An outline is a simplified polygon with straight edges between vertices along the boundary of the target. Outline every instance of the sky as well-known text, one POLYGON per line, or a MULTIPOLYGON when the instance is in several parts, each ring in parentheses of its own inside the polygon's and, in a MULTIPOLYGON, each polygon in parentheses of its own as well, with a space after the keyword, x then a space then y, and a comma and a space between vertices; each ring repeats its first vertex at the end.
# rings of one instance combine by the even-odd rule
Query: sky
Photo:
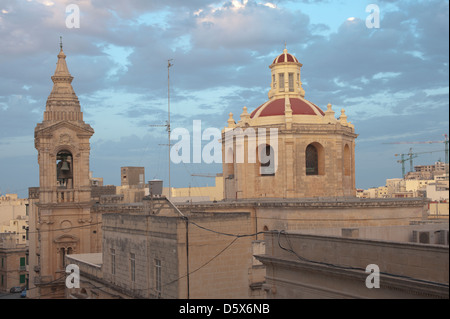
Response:
MULTIPOLYGON (((170 93, 171 127, 192 130, 193 121, 201 121, 203 130, 209 127, 221 129, 226 126, 230 111, 237 120, 245 105, 250 112, 267 100, 271 77, 269 66, 285 47, 302 63, 302 80, 307 99, 324 109, 329 102, 338 115, 343 107, 358 136, 356 143, 356 186, 363 189, 385 185, 386 179, 402 177, 402 167, 396 154, 419 153, 413 165, 432 164, 445 158, 444 143, 403 144, 405 142, 443 141, 449 125, 449 1, 327 0, 284 1, 246 0, 221 1, 185 0, 154 1, 148 0, 0 0, 0 194, 15 193, 26 198, 28 187, 39 187, 37 152, 34 146, 34 129, 43 119, 46 101, 51 91, 61 35, 69 71, 74 78, 72 85, 79 99, 85 120, 96 131, 91 140, 90 169, 95 177, 103 177, 105 185, 120 185, 120 166, 144 166, 146 180, 163 179, 167 187, 168 165, 167 133, 163 127, 168 117, 168 60, 172 58, 170 72, 170 93), (365 22, 373 12, 365 8, 374 3, 379 9, 379 27, 369 28, 365 22), (75 11, 67 9, 71 4, 79 8, 79 27, 73 24, 75 11)), ((214 185, 214 179, 192 175, 202 174, 213 175, 222 171, 221 164, 171 163, 171 186, 180 187, 214 185)))

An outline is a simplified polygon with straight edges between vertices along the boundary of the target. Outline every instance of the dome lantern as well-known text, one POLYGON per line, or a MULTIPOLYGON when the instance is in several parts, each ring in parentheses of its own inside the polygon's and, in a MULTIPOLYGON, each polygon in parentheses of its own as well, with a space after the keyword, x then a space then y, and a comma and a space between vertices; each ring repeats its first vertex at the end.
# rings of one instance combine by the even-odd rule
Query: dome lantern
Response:
POLYGON ((294 55, 290 54, 285 47, 282 54, 276 57, 270 66, 271 72, 271 89, 269 92, 269 99, 276 96, 280 97, 288 94, 291 96, 298 96, 305 97, 305 92, 302 87, 301 78, 301 69, 302 65, 294 55))

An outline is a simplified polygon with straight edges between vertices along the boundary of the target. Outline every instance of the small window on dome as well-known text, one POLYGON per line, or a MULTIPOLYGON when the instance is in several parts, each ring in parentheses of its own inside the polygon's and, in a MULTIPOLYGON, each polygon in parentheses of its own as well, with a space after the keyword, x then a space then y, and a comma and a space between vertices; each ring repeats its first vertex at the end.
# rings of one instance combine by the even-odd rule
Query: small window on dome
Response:
POLYGON ((294 91, 294 73, 290 73, 288 74, 289 86, 289 91, 292 92, 294 91))
POLYGON ((284 86, 285 88, 284 81, 284 73, 280 73, 279 76, 279 85, 280 91, 284 91, 284 86))

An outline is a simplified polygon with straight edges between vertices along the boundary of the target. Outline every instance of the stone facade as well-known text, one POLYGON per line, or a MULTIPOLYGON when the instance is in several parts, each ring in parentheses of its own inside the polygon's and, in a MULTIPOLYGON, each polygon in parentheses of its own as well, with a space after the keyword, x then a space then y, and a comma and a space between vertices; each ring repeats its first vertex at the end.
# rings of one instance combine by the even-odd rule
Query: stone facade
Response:
MULTIPOLYGON (((253 296, 252 284, 259 284, 255 280, 262 284, 263 276, 260 272, 261 265, 253 259, 252 243, 255 236, 238 236, 251 233, 249 213, 191 213, 184 215, 180 212, 163 197, 146 203, 123 206, 120 212, 103 213, 103 248, 102 261, 97 263, 97 268, 86 265, 91 256, 71 255, 66 258, 86 270, 81 274, 85 283, 82 288, 86 298, 152 298, 175 299, 214 299, 248 298, 253 296), (98 286, 108 288, 102 290, 98 286)), ((80 290, 68 292, 73 295, 80 294, 80 290)))

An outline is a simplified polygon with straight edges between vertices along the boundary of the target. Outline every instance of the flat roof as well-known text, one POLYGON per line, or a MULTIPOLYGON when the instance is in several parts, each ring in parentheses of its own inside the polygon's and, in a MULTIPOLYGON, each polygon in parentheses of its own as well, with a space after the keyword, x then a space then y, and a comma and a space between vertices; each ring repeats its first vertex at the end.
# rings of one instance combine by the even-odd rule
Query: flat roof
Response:
POLYGON ((98 267, 102 265, 102 253, 88 253, 86 254, 77 254, 67 255, 66 257, 80 262, 83 263, 98 267))

